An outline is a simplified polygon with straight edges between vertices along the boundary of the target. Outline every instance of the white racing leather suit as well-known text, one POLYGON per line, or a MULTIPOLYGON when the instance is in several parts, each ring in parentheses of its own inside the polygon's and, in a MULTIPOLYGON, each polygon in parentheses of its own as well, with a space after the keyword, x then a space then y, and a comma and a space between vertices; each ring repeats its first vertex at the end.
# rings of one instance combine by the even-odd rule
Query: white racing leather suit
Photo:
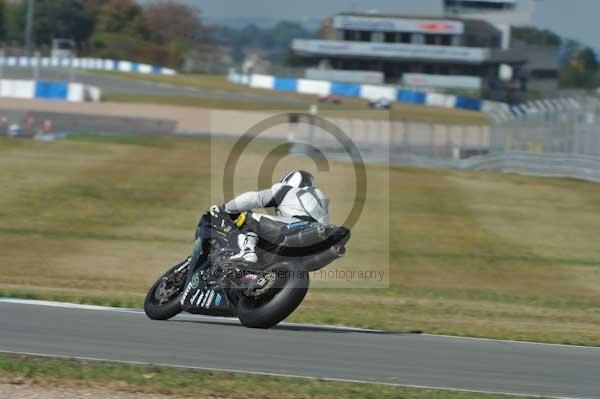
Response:
MULTIPOLYGON (((259 208, 267 208, 276 207, 277 216, 255 213, 251 214, 255 221, 260 223, 262 218, 267 218, 283 224, 287 224, 305 220, 311 220, 323 224, 329 224, 328 202, 324 194, 318 187, 295 187, 282 183, 276 183, 269 189, 253 192, 246 192, 231 200, 225 204, 225 212, 235 214, 259 208)), ((238 235, 238 245, 241 250, 239 254, 233 256, 232 259, 242 259, 248 262, 257 262, 255 247, 259 238, 253 231, 238 235)))

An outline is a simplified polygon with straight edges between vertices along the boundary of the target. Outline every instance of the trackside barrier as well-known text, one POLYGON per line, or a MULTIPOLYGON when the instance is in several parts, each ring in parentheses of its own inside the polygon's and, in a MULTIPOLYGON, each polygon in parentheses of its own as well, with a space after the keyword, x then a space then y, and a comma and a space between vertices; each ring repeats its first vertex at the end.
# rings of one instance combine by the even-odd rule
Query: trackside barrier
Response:
POLYGON ((390 86, 332 82, 323 80, 319 80, 285 77, 259 74, 243 75, 232 71, 229 75, 229 82, 257 88, 279 91, 286 91, 323 96, 332 94, 342 96, 363 98, 372 101, 383 99, 405 103, 480 111, 485 111, 484 107, 491 111, 497 109, 498 103, 482 101, 476 98, 410 90, 390 86))
POLYGON ((503 123, 518 120, 526 120, 530 118, 538 118, 543 117, 542 119, 554 118, 560 115, 568 115, 578 113, 584 118, 589 111, 590 103, 594 114, 599 105, 596 97, 583 97, 563 97, 530 101, 526 103, 514 105, 491 103, 484 102, 483 107, 484 112, 488 113, 494 122, 503 123))
POLYGON ((413 155, 403 154, 392 157, 391 162, 398 164, 432 168, 450 168, 470 170, 478 170, 497 171, 507 173, 513 173, 534 176, 564 178, 573 178, 600 183, 600 157, 574 154, 554 153, 538 153, 513 151, 502 153, 494 153, 457 160, 445 159, 435 159, 413 155))
POLYGON ((101 96, 101 92, 99 88, 78 83, 73 83, 50 81, 43 81, 21 80, 0 79, 0 97, 5 97, 25 99, 37 99, 54 100, 75 102, 92 101, 96 102, 100 101, 101 96))
POLYGON ((0 65, 14 67, 27 67, 25 68, 40 67, 69 68, 94 70, 115 71, 145 74, 164 75, 172 76, 176 74, 175 70, 169 68, 127 61, 95 58, 61 58, 39 57, 0 57, 0 65))

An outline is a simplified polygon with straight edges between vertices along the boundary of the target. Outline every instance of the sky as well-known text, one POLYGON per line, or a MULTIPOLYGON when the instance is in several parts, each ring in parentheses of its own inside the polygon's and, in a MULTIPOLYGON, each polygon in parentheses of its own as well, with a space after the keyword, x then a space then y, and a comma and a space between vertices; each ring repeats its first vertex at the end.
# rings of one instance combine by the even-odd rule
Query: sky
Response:
MULTIPOLYGON (((284 0, 181 0, 189 4, 197 6, 202 10, 204 15, 210 18, 226 18, 243 17, 300 20, 306 17, 313 19, 327 17, 341 11, 361 11, 374 9, 383 12, 390 12, 416 14, 440 14, 442 0, 284 0)), ((542 28, 550 29, 563 36, 575 39, 600 50, 600 27, 598 23, 600 15, 600 0, 537 0, 537 5, 535 17, 535 25, 542 28)))

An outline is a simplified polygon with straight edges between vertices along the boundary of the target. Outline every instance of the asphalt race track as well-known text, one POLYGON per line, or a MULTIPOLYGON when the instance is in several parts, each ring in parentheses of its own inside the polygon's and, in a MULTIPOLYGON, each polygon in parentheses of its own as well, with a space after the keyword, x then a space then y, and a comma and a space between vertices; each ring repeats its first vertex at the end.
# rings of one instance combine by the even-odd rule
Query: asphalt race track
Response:
POLYGON ((141 311, 4 299, 0 299, 0 351, 156 364, 205 369, 225 370, 389 384, 504 393, 563 398, 600 398, 600 348, 550 345, 415 334, 389 333, 379 331, 292 324, 284 324, 270 330, 252 330, 240 326, 237 320, 184 315, 167 322, 149 321, 141 311))

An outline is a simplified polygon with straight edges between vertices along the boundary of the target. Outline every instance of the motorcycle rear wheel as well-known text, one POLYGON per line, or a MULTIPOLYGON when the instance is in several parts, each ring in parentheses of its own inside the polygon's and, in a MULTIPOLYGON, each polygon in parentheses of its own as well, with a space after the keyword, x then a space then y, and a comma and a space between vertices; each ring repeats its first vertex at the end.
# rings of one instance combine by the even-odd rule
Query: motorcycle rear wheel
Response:
POLYGON ((309 276, 304 266, 291 262, 285 262, 267 268, 266 273, 274 273, 276 280, 271 288, 266 292, 261 294, 258 298, 254 298, 242 295, 237 305, 237 313, 240 321, 245 327, 254 328, 267 329, 273 327, 286 318, 301 304, 309 288, 309 276))

